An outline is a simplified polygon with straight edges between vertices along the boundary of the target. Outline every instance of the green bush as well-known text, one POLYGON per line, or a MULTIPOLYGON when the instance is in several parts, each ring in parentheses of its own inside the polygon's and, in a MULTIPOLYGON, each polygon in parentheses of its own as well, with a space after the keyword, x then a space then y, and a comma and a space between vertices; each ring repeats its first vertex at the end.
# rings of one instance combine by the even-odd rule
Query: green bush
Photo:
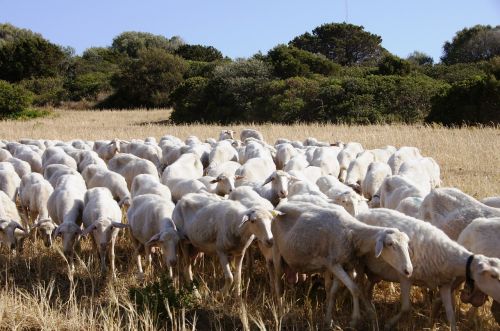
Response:
POLYGON ((399 75, 404 76, 409 74, 412 70, 412 66, 410 62, 393 55, 387 54, 389 55, 384 56, 380 62, 379 61, 378 70, 379 74, 384 75, 399 75))
POLYGON ((426 120, 428 122, 437 122, 446 125, 460 125, 465 124, 469 125, 482 124, 500 124, 500 82, 492 75, 488 77, 477 77, 455 83, 451 87, 445 94, 439 95, 434 99, 432 110, 426 120))
POLYGON ((194 45, 189 45, 185 44, 180 46, 175 52, 175 54, 180 56, 187 60, 210 62, 221 60, 224 58, 221 52, 212 46, 194 45))
POLYGON ((23 112, 29 110, 33 100, 33 94, 27 90, 21 86, 9 83, 0 79, 0 118, 15 118, 23 112))
POLYGON ((63 86, 64 82, 63 78, 59 76, 55 77, 37 78, 20 81, 20 85, 34 94, 33 104, 37 106, 44 106, 48 105, 53 106, 57 106, 61 104, 61 102, 67 99, 67 92, 63 86))
POLYGON ((74 101, 84 100, 96 100, 100 93, 110 92, 112 90, 111 83, 111 74, 103 72, 89 72, 77 76, 66 84, 70 98, 70 99, 74 101))

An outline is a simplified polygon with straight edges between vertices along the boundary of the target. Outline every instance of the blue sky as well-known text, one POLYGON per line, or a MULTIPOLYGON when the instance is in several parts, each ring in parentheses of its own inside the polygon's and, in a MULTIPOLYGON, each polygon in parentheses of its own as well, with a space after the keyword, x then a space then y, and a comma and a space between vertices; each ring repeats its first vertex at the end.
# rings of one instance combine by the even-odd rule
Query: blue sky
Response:
POLYGON ((79 54, 89 46, 109 46, 114 37, 123 31, 145 31, 170 37, 178 34, 188 43, 214 46, 230 57, 249 57, 260 50, 264 53, 279 43, 286 43, 294 37, 325 23, 346 21, 350 23, 364 26, 366 31, 380 35, 383 40, 382 45, 392 53, 404 57, 415 50, 423 51, 438 61, 442 53, 442 45, 447 40, 451 40, 458 30, 478 24, 500 25, 500 0, 331 0, 327 1, 263 0, 244 1, 214 0, 210 1, 180 0, 176 1, 166 0, 85 0, 81 1, 63 0, 0 0, 0 22, 6 22, 41 33, 46 38, 57 44, 74 47, 79 54))

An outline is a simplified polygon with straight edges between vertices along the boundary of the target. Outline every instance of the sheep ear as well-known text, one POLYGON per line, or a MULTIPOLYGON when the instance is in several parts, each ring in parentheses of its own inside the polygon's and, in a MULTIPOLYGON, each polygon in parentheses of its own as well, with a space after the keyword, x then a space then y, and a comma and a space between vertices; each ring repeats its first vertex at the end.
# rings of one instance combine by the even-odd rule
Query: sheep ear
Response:
POLYGON ((375 257, 377 258, 381 255, 384 245, 383 237, 382 236, 377 239, 375 249, 375 257))
POLYGON ((14 230, 17 229, 19 229, 26 233, 28 232, 18 223, 14 221, 15 223, 14 230))
POLYGON ((92 224, 86 228, 85 229, 81 234, 83 235, 81 236, 85 236, 87 235, 96 228, 96 224, 94 223, 92 224))
POLYGON ((57 226, 56 226, 52 232, 52 237, 55 238, 60 234, 60 230, 59 228, 61 227, 57 226))
POLYGON ((161 241, 161 233, 157 233, 159 234, 156 234, 152 237, 151 237, 149 241, 144 244, 147 246, 151 246, 157 244, 161 241))
POLYGON ((210 183, 214 184, 219 182, 221 180, 218 178, 215 179, 210 181, 210 183))
POLYGON ((113 221, 112 224, 113 227, 118 228, 128 228, 130 227, 129 224, 125 224, 120 222, 117 222, 113 221))
POLYGON ((286 214, 282 212, 277 210, 272 210, 270 211, 273 217, 276 217, 285 215, 286 214))
POLYGON ((240 227, 240 228, 244 226, 245 223, 249 221, 249 219, 250 219, 248 214, 245 214, 243 217, 239 227, 240 227))
POLYGON ((268 177, 262 185, 263 186, 264 186, 274 180, 274 179, 273 175, 272 175, 268 177))
POLYGON ((235 177, 235 180, 239 180, 244 179, 244 176, 240 175, 235 175, 234 179, 235 177))

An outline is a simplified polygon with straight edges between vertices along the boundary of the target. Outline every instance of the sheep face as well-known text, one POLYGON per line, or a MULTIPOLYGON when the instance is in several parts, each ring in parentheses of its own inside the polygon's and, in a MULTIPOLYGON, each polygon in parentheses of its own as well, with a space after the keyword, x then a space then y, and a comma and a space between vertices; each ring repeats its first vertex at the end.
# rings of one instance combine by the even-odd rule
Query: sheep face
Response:
POLYGON ((61 234, 63 246, 63 251, 67 259, 72 259, 73 257, 74 246, 80 237, 82 233, 81 227, 73 223, 63 223, 55 229, 53 237, 55 238, 61 234))
POLYGON ((500 302, 500 259, 487 257, 483 255, 475 255, 474 259, 471 266, 472 276, 475 282, 475 287, 479 288, 481 291, 490 296, 496 301, 500 302))
POLYGON ((403 275, 407 277, 410 277, 413 271, 413 267, 409 253, 409 237, 404 233, 395 228, 382 231, 376 241, 375 254, 376 258, 380 257, 389 264, 396 270, 403 275))
POLYGON ((21 226, 20 224, 14 221, 5 219, 0 219, 0 242, 2 243, 11 249, 11 250, 16 249, 16 244, 17 242, 15 233, 16 229, 19 229, 25 232, 25 231, 21 226))
POLYGON ((288 191, 289 184, 291 177, 288 173, 287 173, 283 171, 280 170, 276 171, 267 178, 263 185, 267 184, 267 183, 271 182, 272 189, 280 199, 286 198, 287 197, 289 192, 288 191))
POLYGON ((220 141, 228 139, 234 139, 234 135, 235 131, 231 130, 221 130, 219 137, 219 141, 220 141))
POLYGON ((40 220, 34 225, 32 230, 38 229, 38 231, 41 235, 41 237, 46 247, 51 247, 52 243, 52 234, 55 229, 57 226, 53 223, 51 219, 42 219, 44 220, 40 220))
POLYGON ((252 208, 245 214, 242 220, 240 227, 246 227, 246 231, 248 231, 257 237, 258 240, 263 243, 268 247, 271 247, 273 244, 273 236, 271 230, 271 222, 275 216, 277 216, 282 213, 278 211, 269 211, 265 209, 261 208, 252 208))
POLYGON ((177 250, 178 244, 180 239, 176 230, 175 229, 171 229, 166 231, 161 232, 153 236, 145 245, 148 246, 154 246, 156 245, 161 247, 163 254, 164 261, 167 267, 172 267, 176 265, 177 261, 177 250))
POLYGON ((239 179, 236 177, 241 177, 239 176, 228 176, 221 174, 215 179, 210 182, 210 183, 214 184, 216 183, 215 193, 221 196, 225 196, 226 194, 230 194, 235 188, 235 179, 239 179))
POLYGON ((353 192, 345 192, 333 197, 332 202, 341 206, 350 214, 354 216, 362 209, 362 205, 366 204, 366 199, 357 194, 353 192))

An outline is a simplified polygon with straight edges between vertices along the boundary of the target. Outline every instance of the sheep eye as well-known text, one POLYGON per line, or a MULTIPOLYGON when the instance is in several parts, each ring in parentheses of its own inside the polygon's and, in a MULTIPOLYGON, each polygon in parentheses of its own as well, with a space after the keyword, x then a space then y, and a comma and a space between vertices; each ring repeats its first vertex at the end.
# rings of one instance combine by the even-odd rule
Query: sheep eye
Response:
POLYGON ((251 219, 250 221, 251 223, 255 223, 255 219, 251 219))
POLYGON ((392 247, 393 245, 393 243, 388 243, 387 246, 392 247))

